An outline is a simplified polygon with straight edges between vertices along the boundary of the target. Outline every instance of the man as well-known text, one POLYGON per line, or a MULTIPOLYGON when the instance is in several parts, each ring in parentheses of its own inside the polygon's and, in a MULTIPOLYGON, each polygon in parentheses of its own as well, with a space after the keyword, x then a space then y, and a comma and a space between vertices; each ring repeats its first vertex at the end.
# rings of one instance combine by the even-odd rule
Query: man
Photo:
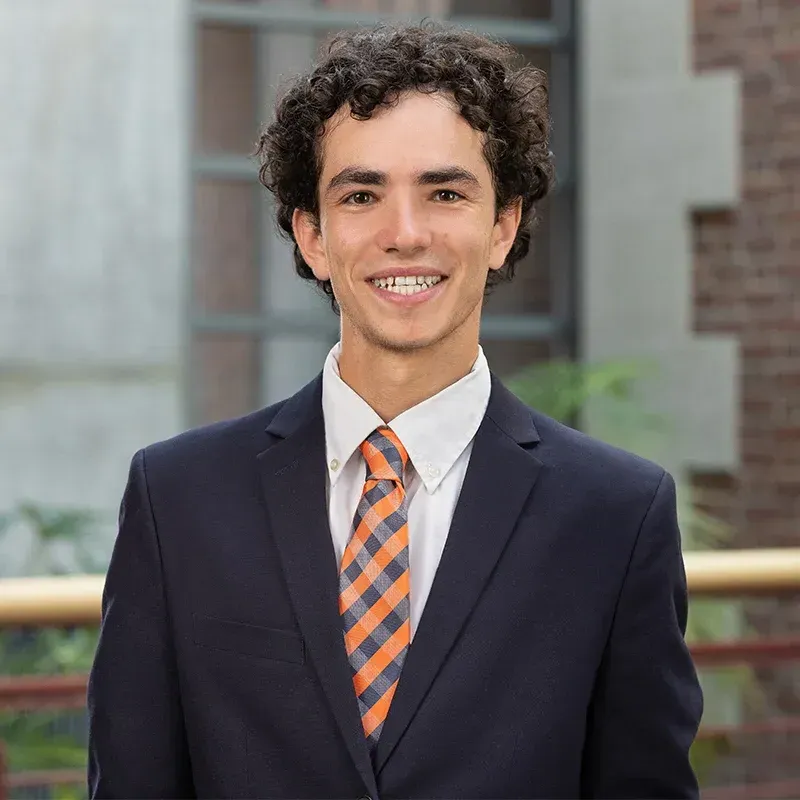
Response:
POLYGON ((688 754, 701 716, 702 698, 684 638, 687 604, 673 481, 661 468, 572 431, 519 403, 491 373, 479 345, 479 323, 485 288, 508 275, 527 250, 533 210, 552 182, 544 76, 538 70, 513 68, 510 50, 475 35, 430 25, 341 34, 314 72, 295 81, 260 140, 261 179, 276 197, 279 224, 295 244, 296 268, 330 294, 341 314, 341 338, 317 379, 286 401, 234 421, 194 430, 135 454, 104 594, 102 632, 89 687, 91 797, 437 798, 673 798, 698 796, 688 754))

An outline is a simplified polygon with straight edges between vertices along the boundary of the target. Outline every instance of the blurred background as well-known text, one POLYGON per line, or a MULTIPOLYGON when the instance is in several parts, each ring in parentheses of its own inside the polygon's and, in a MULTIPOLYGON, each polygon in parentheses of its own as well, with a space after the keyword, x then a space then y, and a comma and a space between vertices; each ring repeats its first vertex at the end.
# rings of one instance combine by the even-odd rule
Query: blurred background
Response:
POLYGON ((691 594, 689 639, 706 691, 706 716, 692 755, 707 798, 800 798, 800 116, 800 2, 786 0, 364 0, 0 0, 0 669, 0 799, 85 797, 85 685, 96 637, 99 597, 130 457, 142 446, 192 426, 240 414, 283 398, 317 374, 338 330, 328 304, 295 276, 288 246, 277 235, 251 152, 283 81, 305 68, 334 31, 382 19, 440 17, 505 39, 549 74, 558 187, 542 205, 532 251, 512 284, 499 288, 486 305, 481 340, 492 368, 527 402, 577 427, 663 463, 679 481, 682 526, 691 594))

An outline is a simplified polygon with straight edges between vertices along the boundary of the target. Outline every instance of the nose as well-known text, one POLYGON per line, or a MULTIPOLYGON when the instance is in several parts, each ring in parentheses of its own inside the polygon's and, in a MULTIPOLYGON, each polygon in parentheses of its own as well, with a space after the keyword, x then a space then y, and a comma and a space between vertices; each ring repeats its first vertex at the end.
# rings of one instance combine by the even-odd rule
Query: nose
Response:
POLYGON ((379 244, 385 252, 394 252, 401 255, 413 254, 430 246, 432 238, 430 218, 421 202, 415 198, 406 196, 393 198, 385 203, 379 229, 379 244))

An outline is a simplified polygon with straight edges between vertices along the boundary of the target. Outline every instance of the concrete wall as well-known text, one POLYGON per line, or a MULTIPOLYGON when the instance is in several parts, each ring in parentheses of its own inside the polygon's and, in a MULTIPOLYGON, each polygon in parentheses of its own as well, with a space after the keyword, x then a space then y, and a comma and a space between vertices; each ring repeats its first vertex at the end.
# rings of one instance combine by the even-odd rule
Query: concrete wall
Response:
POLYGON ((649 406, 665 418, 669 429, 654 456, 681 481, 691 469, 732 469, 738 464, 738 344, 730 335, 696 335, 693 331, 691 221, 692 210, 728 208, 737 202, 739 191, 739 96, 737 74, 727 70, 697 76, 692 73, 691 49, 692 24, 690 0, 607 0, 582 3, 581 45, 582 186, 581 221, 583 279, 580 317, 583 356, 591 363, 620 358, 642 360, 656 368, 656 376, 642 389, 649 406))
POLYGON ((32 3, 0 0, 0 49, 5 67, 0 74, 0 511, 21 500, 115 511, 133 450, 180 427, 179 408, 187 170, 185 60, 185 0, 38 0, 32 3))

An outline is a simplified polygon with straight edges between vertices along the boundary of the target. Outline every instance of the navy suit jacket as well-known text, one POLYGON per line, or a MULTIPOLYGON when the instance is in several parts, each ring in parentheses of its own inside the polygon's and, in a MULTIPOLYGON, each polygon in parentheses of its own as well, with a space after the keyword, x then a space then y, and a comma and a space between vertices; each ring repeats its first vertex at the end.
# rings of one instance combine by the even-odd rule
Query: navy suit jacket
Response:
POLYGON ((691 798, 699 793, 687 755, 701 717, 702 695, 684 639, 687 597, 672 479, 660 467, 569 429, 523 405, 495 378, 438 570, 374 756, 369 755, 360 722, 337 606, 338 578, 326 509, 326 466, 319 377, 289 400, 239 419, 185 433, 135 454, 122 504, 119 531, 105 585, 101 636, 89 683, 91 798, 255 797, 264 798, 691 798))

